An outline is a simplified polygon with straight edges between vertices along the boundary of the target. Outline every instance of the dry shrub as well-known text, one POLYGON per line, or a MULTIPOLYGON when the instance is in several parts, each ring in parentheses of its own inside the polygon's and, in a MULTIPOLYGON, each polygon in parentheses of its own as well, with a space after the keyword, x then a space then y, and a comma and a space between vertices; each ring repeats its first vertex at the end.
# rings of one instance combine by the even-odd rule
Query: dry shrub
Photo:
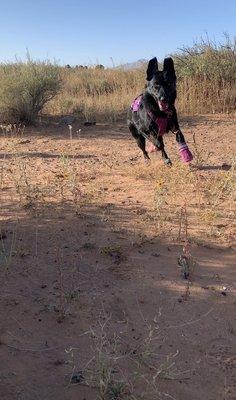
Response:
POLYGON ((12 64, 0 65, 0 108, 1 112, 0 117, 1 121, 8 122, 23 122, 29 124, 34 123, 38 115, 42 110, 46 103, 54 97, 60 88, 60 79, 58 67, 46 61, 42 62, 35 62, 28 56, 27 63, 19 62, 12 64))

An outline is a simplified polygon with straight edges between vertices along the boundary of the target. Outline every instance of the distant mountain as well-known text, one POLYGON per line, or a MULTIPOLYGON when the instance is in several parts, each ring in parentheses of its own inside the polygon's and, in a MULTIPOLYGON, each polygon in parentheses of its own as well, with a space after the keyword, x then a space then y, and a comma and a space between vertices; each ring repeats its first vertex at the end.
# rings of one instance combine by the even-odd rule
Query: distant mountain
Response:
POLYGON ((146 65, 148 61, 149 60, 144 59, 140 59, 134 62, 127 63, 119 65, 116 69, 121 68, 127 70, 138 69, 146 66, 146 65))

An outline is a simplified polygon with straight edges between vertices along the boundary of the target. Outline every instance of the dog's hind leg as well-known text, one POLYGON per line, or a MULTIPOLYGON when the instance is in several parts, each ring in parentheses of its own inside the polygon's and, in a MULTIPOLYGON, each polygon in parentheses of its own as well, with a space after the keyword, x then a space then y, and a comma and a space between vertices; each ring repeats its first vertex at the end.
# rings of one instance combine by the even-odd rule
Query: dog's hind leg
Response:
POLYGON ((137 128, 133 124, 129 124, 129 129, 132 135, 136 141, 139 148, 142 150, 144 157, 145 160, 150 160, 150 158, 145 148, 145 138, 139 132, 137 128))
POLYGON ((157 133, 156 129, 151 126, 150 132, 153 138, 153 142, 155 146, 156 146, 158 150, 160 150, 162 154, 162 158, 166 165, 172 165, 171 161, 168 156, 165 150, 164 142, 163 140, 163 136, 157 133))
POLYGON ((161 150, 162 154, 162 158, 166 165, 170 165, 171 167, 172 163, 165 150, 164 143, 162 135, 159 135, 156 140, 157 140, 158 144, 158 148, 161 150))

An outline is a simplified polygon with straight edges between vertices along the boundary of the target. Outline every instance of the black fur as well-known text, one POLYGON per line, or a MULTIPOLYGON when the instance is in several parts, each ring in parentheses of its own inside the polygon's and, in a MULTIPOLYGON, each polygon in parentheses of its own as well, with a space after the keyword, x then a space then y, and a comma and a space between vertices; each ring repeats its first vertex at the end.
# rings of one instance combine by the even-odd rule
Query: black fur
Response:
POLYGON ((173 58, 165 58, 162 71, 158 71, 158 62, 156 57, 149 61, 147 69, 147 83, 144 90, 140 107, 138 111, 129 110, 128 126, 132 135, 136 140, 139 147, 142 151, 145 159, 149 159, 149 156, 145 149, 145 145, 146 137, 150 137, 152 141, 162 153, 162 156, 166 164, 171 164, 171 162, 165 151, 163 137, 159 133, 158 125, 154 120, 158 117, 167 117, 167 132, 172 131, 176 136, 177 143, 185 143, 184 136, 180 130, 175 106, 176 94, 176 76, 174 66, 173 58))

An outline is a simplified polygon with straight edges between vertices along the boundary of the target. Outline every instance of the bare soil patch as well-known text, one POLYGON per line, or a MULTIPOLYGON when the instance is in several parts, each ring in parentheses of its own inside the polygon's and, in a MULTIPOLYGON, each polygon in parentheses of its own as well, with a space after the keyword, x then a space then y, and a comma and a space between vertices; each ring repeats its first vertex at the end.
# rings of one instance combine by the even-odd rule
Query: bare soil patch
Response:
MULTIPOLYGON (((0 386, 1 400, 69 400, 122 399, 229 400, 235 397, 236 328, 235 323, 235 232, 233 200, 222 188, 222 199, 216 203, 218 215, 209 214, 215 206, 210 196, 205 220, 198 217, 200 212, 198 192, 188 190, 189 197, 182 202, 182 192, 175 192, 175 202, 158 204, 158 199, 166 193, 158 191, 163 177, 169 173, 158 155, 153 155, 151 167, 144 164, 141 154, 124 124, 83 127, 74 122, 71 138, 68 127, 57 124, 26 129, 23 136, 2 133, 0 140, 0 174, 1 196, 0 246, 1 284, 0 307, 0 386), (177 260, 186 246, 193 262, 189 279, 183 279, 177 260), (177 203, 188 213, 188 230, 186 238, 184 217, 176 216, 177 203)), ((231 116, 183 118, 182 126, 191 149, 198 152, 199 165, 191 169, 191 185, 222 179, 228 182, 235 148, 235 125, 231 116), (194 148, 192 132, 196 135, 197 148, 194 148)), ((174 137, 166 137, 168 151, 174 163, 178 164, 177 148, 174 137)), ((176 188, 181 176, 176 175, 176 188)))

